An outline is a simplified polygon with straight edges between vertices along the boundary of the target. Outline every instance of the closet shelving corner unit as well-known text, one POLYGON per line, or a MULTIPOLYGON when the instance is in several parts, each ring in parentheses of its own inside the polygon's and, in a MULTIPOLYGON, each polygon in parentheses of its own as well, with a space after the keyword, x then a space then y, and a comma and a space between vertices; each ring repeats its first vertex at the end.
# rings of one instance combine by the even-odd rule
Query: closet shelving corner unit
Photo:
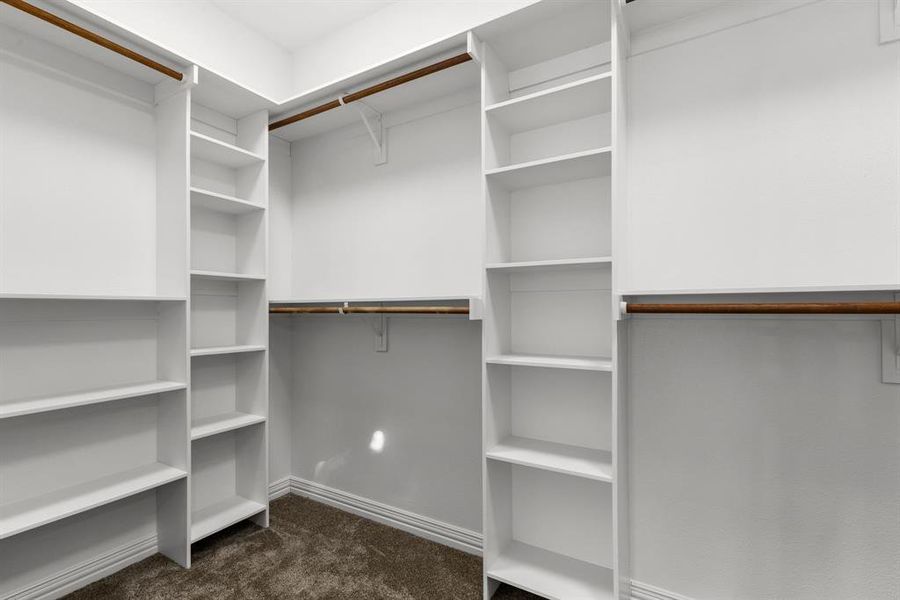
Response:
POLYGON ((625 488, 620 423, 623 416, 619 390, 618 302, 615 296, 614 227, 617 200, 615 169, 620 126, 620 86, 616 3, 603 0, 571 3, 538 3, 477 29, 482 65, 483 168, 486 216, 483 376, 485 598, 490 597, 502 582, 554 600, 603 600, 628 596, 625 520, 620 513, 625 488))
MULTIPOLYGON (((188 285, 188 129, 191 69, 179 65, 182 82, 141 65, 5 4, 0 4, 0 165, 0 368, 0 597, 34 597, 34 584, 91 556, 112 553, 126 534, 144 533, 159 551, 184 567, 190 564, 188 285)), ((143 50, 156 59, 178 65, 171 56, 143 50)))
POLYGON ((202 104, 203 97, 192 102, 190 136, 190 269, 191 441, 191 542, 195 542, 248 518, 262 526, 268 526, 268 302, 267 298, 268 112, 261 102, 259 107, 202 104))

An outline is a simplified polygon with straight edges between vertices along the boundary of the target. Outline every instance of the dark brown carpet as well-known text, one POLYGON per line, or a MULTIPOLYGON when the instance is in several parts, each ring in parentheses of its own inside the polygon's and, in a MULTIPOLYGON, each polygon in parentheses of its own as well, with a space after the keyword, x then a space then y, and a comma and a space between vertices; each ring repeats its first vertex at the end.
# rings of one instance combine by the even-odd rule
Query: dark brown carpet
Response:
MULTIPOLYGON (((245 522, 195 544, 192 569, 186 570, 160 555, 156 555, 67 596, 65 600, 279 600, 292 599, 317 600, 482 600, 482 561, 478 558, 297 496, 285 496, 271 503, 271 527, 267 530, 245 522)), ((535 600, 540 597, 505 586, 493 597, 497 600, 535 600)))

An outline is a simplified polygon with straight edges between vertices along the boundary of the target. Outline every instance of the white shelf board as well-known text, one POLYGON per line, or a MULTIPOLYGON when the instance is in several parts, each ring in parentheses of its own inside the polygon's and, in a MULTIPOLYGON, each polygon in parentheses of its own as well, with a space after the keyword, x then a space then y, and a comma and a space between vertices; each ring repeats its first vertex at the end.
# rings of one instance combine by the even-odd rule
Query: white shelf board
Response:
POLYGON ((265 422, 267 417, 235 411, 196 420, 192 425, 191 430, 191 439, 195 440, 222 433, 231 431, 265 422))
POLYGON ((571 475, 604 482, 612 482, 613 477, 611 452, 591 449, 532 439, 510 436, 485 452, 489 459, 571 475))
POLYGON ((432 302, 444 302, 449 301, 470 302, 473 300, 479 300, 480 298, 464 295, 458 295, 454 296, 422 296, 412 297, 408 296, 382 297, 371 297, 315 298, 306 297, 300 298, 292 298, 270 299, 268 304, 272 305, 283 304, 287 305, 294 304, 325 304, 349 302, 352 303, 367 303, 432 302))
POLYGON ((166 296, 142 296, 120 295, 90 295, 68 294, 28 293, 0 293, 0 300, 55 300, 78 301, 129 301, 152 302, 170 302, 185 301, 186 297, 166 296))
POLYGON ((266 276, 262 275, 222 272, 192 269, 190 273, 192 277, 198 278, 209 279, 224 281, 243 281, 264 280, 266 276))
POLYGON ((519 133, 611 111, 611 73, 605 73, 488 106, 485 110, 487 117, 500 124, 511 134, 519 133))
POLYGON ((611 147, 589 150, 486 170, 485 174, 489 180, 497 182, 504 187, 511 190, 547 185, 590 178, 608 177, 611 172, 611 147))
POLYGON ((46 494, 42 496, 0 506, 0 539, 6 538, 161 486, 186 477, 186 472, 161 463, 154 463, 46 494))
POLYGON ((20 416, 101 403, 145 396, 179 390, 186 389, 186 384, 170 381, 156 381, 145 383, 92 390, 69 394, 26 399, 14 402, 0 404, 0 419, 20 416))
POLYGON ((489 364, 515 366, 597 371, 612 371, 612 361, 606 358, 575 356, 564 356, 521 354, 503 354, 486 357, 485 361, 489 364))
POLYGON ((240 496, 234 496, 192 513, 191 538, 192 543, 198 541, 232 525, 266 510, 266 505, 249 500, 240 496))
POLYGON ((519 542, 513 541, 492 561, 486 565, 486 575, 493 579, 539 595, 551 600, 614 600, 614 577, 611 569, 585 562, 519 542))
POLYGON ((612 257, 592 257, 590 258, 564 259, 536 261, 525 261, 502 263, 493 263, 487 264, 485 268, 489 271, 496 272, 510 272, 533 271, 552 269, 579 269, 603 267, 612 264, 612 257))
POLYGON ((232 345, 230 346, 222 346, 191 349, 190 353, 192 357, 230 354, 234 354, 254 352, 261 352, 266 350, 265 345, 232 345))
POLYGON ((190 136, 191 157, 234 168, 238 168, 260 163, 265 161, 264 157, 239 147, 224 142, 197 132, 191 131, 190 136))
POLYGON ((231 196, 191 186, 190 191, 192 206, 209 210, 233 214, 244 214, 250 212, 264 210, 263 206, 231 196))

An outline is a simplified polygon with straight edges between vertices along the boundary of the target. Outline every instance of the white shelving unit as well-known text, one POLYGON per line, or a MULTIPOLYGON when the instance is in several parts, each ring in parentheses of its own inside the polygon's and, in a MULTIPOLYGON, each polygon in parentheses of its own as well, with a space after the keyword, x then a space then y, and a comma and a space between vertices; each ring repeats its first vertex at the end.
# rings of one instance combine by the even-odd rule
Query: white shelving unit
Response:
POLYGON ((88 42, 11 7, 0 9, 0 69, 3 73, 0 152, 3 217, 0 221, 0 514, 0 555, 16 560, 0 560, 0 597, 16 596, 21 571, 43 580, 48 564, 58 569, 77 569, 87 556, 106 556, 137 530, 156 537, 159 551, 184 567, 190 565, 189 490, 190 444, 188 326, 188 132, 192 71, 186 68, 182 84, 98 49, 88 42), (56 538, 79 541, 77 554, 56 538))
POLYGON ((486 199, 486 226, 483 400, 485 598, 489 598, 502 582, 550 599, 604 600, 628 596, 624 520, 620 515, 623 469, 617 323, 619 319, 615 287, 614 206, 617 201, 616 152, 620 79, 613 50, 617 20, 608 2, 537 3, 503 22, 478 28, 482 56, 483 159, 486 199))
POLYGON ((227 115, 195 103, 192 107, 191 133, 190 288, 191 424, 191 494, 192 504, 190 539, 193 543, 247 518, 262 526, 268 526, 268 351, 268 305, 266 288, 268 179, 268 111, 227 115))

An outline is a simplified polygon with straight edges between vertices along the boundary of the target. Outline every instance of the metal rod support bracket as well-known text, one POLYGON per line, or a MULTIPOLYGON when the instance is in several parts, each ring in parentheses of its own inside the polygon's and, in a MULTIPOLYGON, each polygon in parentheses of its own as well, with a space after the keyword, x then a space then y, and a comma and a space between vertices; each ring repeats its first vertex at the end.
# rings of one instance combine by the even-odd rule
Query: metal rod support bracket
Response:
POLYGON ((387 163, 386 134, 383 121, 383 115, 378 111, 363 101, 357 101, 352 105, 356 110, 372 141, 375 147, 374 162, 375 166, 387 163))

